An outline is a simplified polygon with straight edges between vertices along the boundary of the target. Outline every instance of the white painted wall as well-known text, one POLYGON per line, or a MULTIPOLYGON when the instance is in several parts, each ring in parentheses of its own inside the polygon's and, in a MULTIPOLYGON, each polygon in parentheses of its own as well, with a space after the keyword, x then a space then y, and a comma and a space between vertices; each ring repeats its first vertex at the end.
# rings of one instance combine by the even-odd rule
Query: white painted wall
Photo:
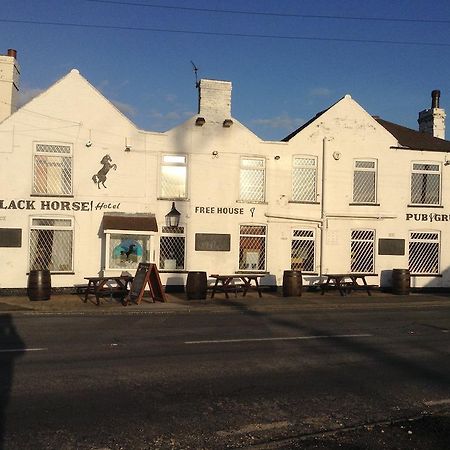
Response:
MULTIPOLYGON (((162 281, 183 283, 189 270, 204 270, 210 273, 227 273, 239 270, 239 224, 267 224, 267 270, 281 284, 284 270, 290 270, 290 251, 292 230, 297 227, 310 227, 316 230, 317 261, 314 274, 304 276, 305 283, 317 282, 320 272, 347 272, 350 267, 350 230, 356 228, 376 229, 376 239, 392 237, 408 240, 408 232, 413 229, 441 230, 441 277, 413 278, 416 286, 450 286, 449 266, 450 258, 444 250, 448 246, 449 222, 407 221, 410 187, 410 165, 412 160, 445 161, 442 153, 399 150, 391 149, 399 143, 348 95, 344 97, 288 142, 263 142, 236 119, 227 129, 222 121, 230 118, 230 106, 227 99, 232 85, 205 81, 203 86, 221 87, 209 100, 205 89, 198 114, 166 133, 140 131, 74 69, 65 77, 0 124, 0 192, 4 207, 0 212, 0 228, 22 228, 22 248, 0 248, 1 261, 0 288, 25 287, 27 282, 30 216, 46 214, 74 217, 74 274, 52 275, 52 285, 56 287, 70 286, 100 272, 103 267, 101 220, 106 209, 94 209, 100 203, 120 205, 117 211, 155 213, 160 228, 172 204, 172 199, 159 199, 159 164, 162 153, 188 154, 188 199, 175 202, 181 214, 181 225, 186 228, 186 271, 182 273, 161 273, 162 281), (33 143, 37 141, 69 143, 73 145, 73 197, 69 199, 32 197, 33 143), (319 159, 318 198, 315 204, 293 203, 291 191, 292 159, 294 155, 315 155, 319 159), (264 157, 266 164, 266 202, 256 204, 238 202, 240 156, 264 157), (376 158, 378 162, 378 206, 352 206, 353 158, 376 158), (34 211, 5 208, 11 200, 34 200, 36 207, 42 201, 93 202, 94 211, 34 211), (195 233, 225 233, 231 235, 231 252, 195 252, 195 233), (108 173, 106 188, 98 188, 91 178, 101 167, 100 160, 108 153, 118 168, 108 173), (243 214, 218 214, 220 208, 243 208, 243 214), (320 243, 322 231, 325 244, 320 268, 320 243), (215 212, 201 213, 199 207, 215 208, 215 212), (205 117, 204 126, 195 125, 197 117, 205 117), (125 144, 131 146, 131 151, 125 152, 125 144), (332 156, 339 151, 339 160, 332 156), (323 175, 325 189, 321 189, 323 175)), ((393 268, 405 268, 409 264, 406 256, 375 256, 376 271, 380 276, 393 268)), ((443 208, 414 208, 415 214, 444 213, 450 210, 448 169, 443 166, 443 208)), ((156 261, 160 251, 156 244, 156 261)), ((380 277, 371 281, 378 284, 380 277)))

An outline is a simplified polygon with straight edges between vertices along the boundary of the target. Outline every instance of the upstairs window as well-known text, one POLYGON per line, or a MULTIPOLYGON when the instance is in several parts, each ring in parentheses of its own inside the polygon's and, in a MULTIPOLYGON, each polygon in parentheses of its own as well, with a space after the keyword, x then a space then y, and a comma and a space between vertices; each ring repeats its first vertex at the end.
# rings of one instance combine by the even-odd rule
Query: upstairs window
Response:
POLYGON ((68 144, 50 144, 36 143, 34 149, 33 180, 33 194, 46 195, 57 195, 63 196, 72 194, 72 146, 68 144))
POLYGON ((367 203, 372 204, 376 203, 376 181, 377 177, 376 174, 377 166, 375 160, 354 160, 353 183, 353 203, 367 203))
POLYGON ((175 155, 167 154, 162 156, 161 167, 161 174, 160 193, 162 198, 171 199, 183 199, 187 198, 187 155, 175 155))
POLYGON ((411 183, 411 204, 430 205, 440 205, 441 199, 440 200, 441 178, 441 167, 439 163, 415 162, 412 164, 411 183))
POLYGON ((239 197, 240 201, 253 202, 264 202, 265 198, 265 160, 261 158, 252 158, 242 157, 240 163, 240 193, 239 197))
POLYGON ((300 202, 315 202, 317 199, 317 158, 313 157, 299 156, 294 156, 293 160, 292 179, 292 200, 300 202))

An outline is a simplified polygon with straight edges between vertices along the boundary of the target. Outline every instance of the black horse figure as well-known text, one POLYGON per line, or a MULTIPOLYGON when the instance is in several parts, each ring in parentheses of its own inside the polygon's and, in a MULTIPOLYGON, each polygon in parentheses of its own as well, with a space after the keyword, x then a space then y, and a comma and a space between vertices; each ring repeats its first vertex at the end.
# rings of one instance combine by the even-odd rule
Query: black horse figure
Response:
POLYGON ((111 164, 112 160, 110 156, 111 155, 106 154, 101 160, 101 164, 103 164, 103 167, 99 170, 97 174, 93 175, 92 180, 97 184, 99 189, 100 189, 100 183, 106 188, 105 182, 107 178, 106 177, 107 174, 111 168, 115 170, 117 169, 117 165, 115 164, 111 164))

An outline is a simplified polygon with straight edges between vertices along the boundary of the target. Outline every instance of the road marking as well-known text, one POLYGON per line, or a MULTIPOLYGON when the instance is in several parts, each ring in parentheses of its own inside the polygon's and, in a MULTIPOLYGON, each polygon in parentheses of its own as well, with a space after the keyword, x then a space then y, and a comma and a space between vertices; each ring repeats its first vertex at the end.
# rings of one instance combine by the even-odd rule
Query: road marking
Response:
POLYGON ((434 406, 445 405, 450 404, 450 399, 443 399, 441 400, 436 400, 426 401, 423 403, 427 406, 434 406))
POLYGON ((13 353, 15 352, 20 353, 24 352, 41 351, 45 351, 49 349, 45 348, 20 348, 18 349, 0 349, 0 353, 13 353))
POLYGON ((305 340, 322 339, 344 338, 367 337, 372 337, 372 334, 345 334, 341 335, 328 335, 306 336, 283 337, 261 338, 251 338, 233 339, 211 340, 185 341, 184 344, 205 344, 228 343, 258 342, 273 341, 305 340))

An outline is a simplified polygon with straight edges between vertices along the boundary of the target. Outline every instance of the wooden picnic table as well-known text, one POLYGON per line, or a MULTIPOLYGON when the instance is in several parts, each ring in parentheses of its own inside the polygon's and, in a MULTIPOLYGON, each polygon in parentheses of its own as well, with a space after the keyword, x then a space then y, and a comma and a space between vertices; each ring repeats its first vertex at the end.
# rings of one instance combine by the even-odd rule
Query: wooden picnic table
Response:
POLYGON ((244 273, 240 274, 227 274, 223 275, 215 274, 209 275, 216 280, 211 293, 211 298, 214 298, 216 292, 221 291, 225 293, 226 298, 229 298, 228 292, 234 290, 236 295, 236 285, 233 284, 234 280, 240 280, 243 284, 243 296, 245 296, 250 288, 252 287, 251 283, 254 282, 254 286, 258 293, 259 297, 262 297, 262 294, 258 279, 265 276, 265 274, 257 273, 244 273))
POLYGON ((84 301, 87 302, 89 294, 93 294, 96 298, 97 306, 100 305, 100 297, 108 293, 111 297, 115 294, 119 294, 122 301, 126 296, 128 292, 128 283, 132 282, 133 276, 124 275, 120 276, 107 276, 83 277, 89 282, 85 292, 85 297, 84 301))
POLYGON ((366 290, 367 294, 371 297, 371 290, 373 286, 367 284, 366 277, 371 276, 376 276, 379 274, 369 273, 330 273, 322 275, 326 278, 326 282, 321 284, 321 294, 323 295, 326 291, 333 287, 337 288, 341 296, 345 296, 351 289, 362 289, 366 290), (358 284, 358 280, 361 280, 362 284, 358 284))

